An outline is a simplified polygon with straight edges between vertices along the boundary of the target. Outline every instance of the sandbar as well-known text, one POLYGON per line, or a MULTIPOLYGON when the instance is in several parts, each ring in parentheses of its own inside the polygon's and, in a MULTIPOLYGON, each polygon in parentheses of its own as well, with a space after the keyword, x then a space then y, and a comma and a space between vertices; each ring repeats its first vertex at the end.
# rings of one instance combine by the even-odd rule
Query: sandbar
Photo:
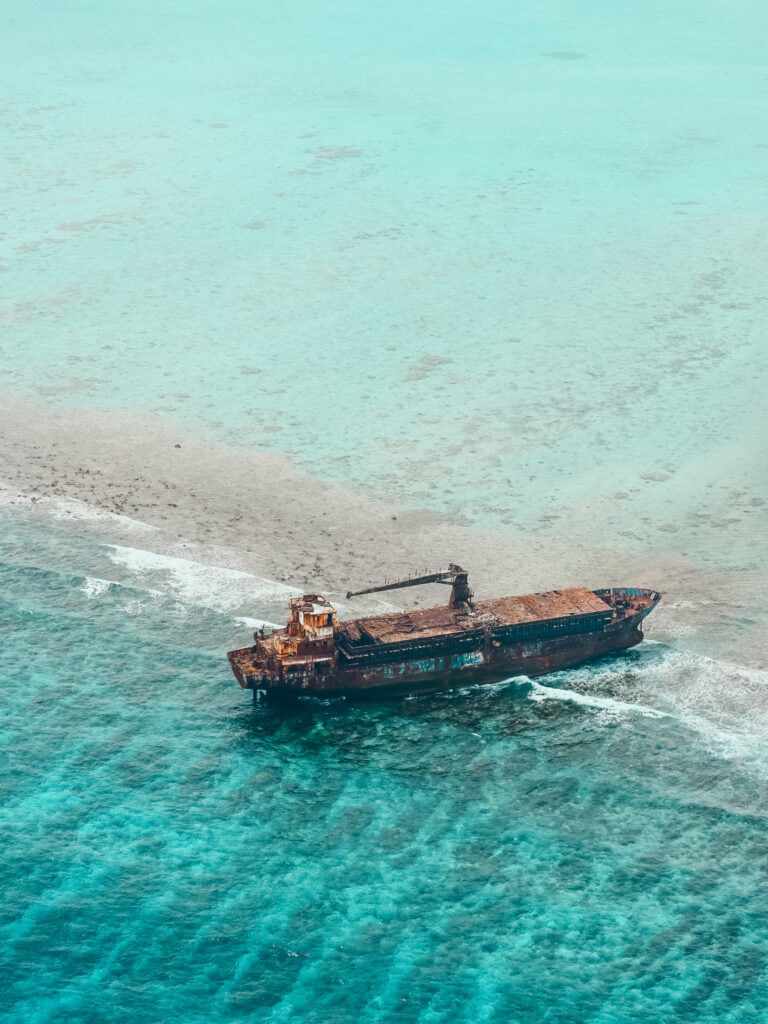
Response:
MULTIPOLYGON (((648 636, 739 664, 760 667, 768 666, 768 643, 765 638, 766 583, 762 574, 702 567, 672 548, 626 551, 617 537, 605 536, 599 545, 584 531, 582 514, 543 521, 534 529, 485 530, 456 521, 434 509, 407 508, 361 489, 324 481, 277 453, 207 440, 195 424, 124 410, 75 407, 42 408, 39 399, 5 394, 0 411, 0 475, 6 508, 20 515, 45 517, 56 506, 59 520, 70 515, 77 528, 96 530, 109 537, 111 515, 151 526, 136 543, 158 553, 178 552, 180 542, 195 549, 197 560, 255 573, 307 590, 334 596, 426 568, 432 571, 454 561, 468 569, 478 598, 572 586, 639 585, 664 590, 665 597, 648 626, 648 636), (78 508, 100 510, 104 517, 78 514, 78 508)), ((399 591, 386 596, 400 608, 436 604, 443 598, 443 587, 399 591)))

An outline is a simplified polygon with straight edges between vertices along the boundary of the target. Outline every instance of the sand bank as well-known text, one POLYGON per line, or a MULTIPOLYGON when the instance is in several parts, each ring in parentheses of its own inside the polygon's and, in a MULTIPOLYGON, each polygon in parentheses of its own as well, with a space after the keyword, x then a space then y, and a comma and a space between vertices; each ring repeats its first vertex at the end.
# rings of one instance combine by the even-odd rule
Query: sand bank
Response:
MULTIPOLYGON (((454 560, 469 569, 477 597, 581 584, 652 586, 666 591, 666 599, 655 614, 649 632, 653 637, 739 663, 764 667, 768 662, 763 626, 766 615, 766 585, 762 574, 705 569, 672 549, 626 552, 619 539, 606 536, 596 544, 594 524, 587 530, 582 508, 554 522, 543 519, 534 530, 485 531, 456 522, 432 510, 405 508, 357 489, 321 481, 273 453, 213 443, 202 438, 195 424, 172 423, 155 415, 81 408, 41 410, 38 400, 5 396, 0 411, 0 473, 7 507, 27 516, 55 515, 112 540, 117 524, 147 524, 136 543, 147 550, 178 553, 182 543, 200 561, 255 573, 301 588, 335 595, 425 567, 436 568, 454 560)), ((404 607, 438 603, 445 595, 434 588, 397 592, 386 597, 404 607)))

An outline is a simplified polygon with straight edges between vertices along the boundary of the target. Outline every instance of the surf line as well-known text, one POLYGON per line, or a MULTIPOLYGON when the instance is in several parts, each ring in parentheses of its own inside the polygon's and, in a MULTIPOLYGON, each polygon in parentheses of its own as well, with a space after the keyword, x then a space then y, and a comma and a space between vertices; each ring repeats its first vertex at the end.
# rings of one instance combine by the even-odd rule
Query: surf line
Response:
POLYGON ((574 691, 545 686, 533 680, 529 680, 530 689, 529 698, 536 701, 553 700, 559 700, 619 712, 631 712, 640 714, 646 717, 657 718, 663 718, 670 717, 667 713, 642 705, 625 702, 611 698, 585 694, 574 691))

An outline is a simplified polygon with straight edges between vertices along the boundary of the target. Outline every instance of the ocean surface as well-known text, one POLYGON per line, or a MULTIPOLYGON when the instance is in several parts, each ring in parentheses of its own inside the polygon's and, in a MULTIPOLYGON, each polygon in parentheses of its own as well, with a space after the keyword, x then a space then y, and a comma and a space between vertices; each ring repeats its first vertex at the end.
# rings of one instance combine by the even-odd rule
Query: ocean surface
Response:
MULTIPOLYGON (((101 407, 158 414, 227 444, 284 453, 313 475, 499 531, 575 522, 631 555, 664 550, 728 578, 761 574, 768 542, 766 200, 765 5, 747 0, 476 2, 322 2, 7 0, 0 12, 0 390, 57 408, 101 407)), ((652 641, 619 658, 548 677, 383 704, 305 703, 288 710, 253 703, 231 677, 224 654, 261 621, 280 623, 293 585, 203 563, 194 550, 157 554, 143 525, 0 506, 0 1019, 16 1024, 180 1021, 466 1024, 761 1024, 768 1019, 768 673, 652 641)), ((768 620, 768 605, 750 607, 751 627, 768 620)))
POLYGON ((281 595, 258 578, 204 573, 194 562, 86 540, 70 526, 46 527, 5 516, 0 551, 0 677, 3 681, 0 825, 0 973, 4 1021, 34 1021, 355 1021, 760 1022, 768 1009, 768 857, 766 711, 768 677, 649 642, 625 656, 534 683, 522 680, 432 697, 366 705, 307 702, 285 710, 253 703, 234 683, 221 652, 247 630, 239 603, 266 617, 280 614, 281 595))

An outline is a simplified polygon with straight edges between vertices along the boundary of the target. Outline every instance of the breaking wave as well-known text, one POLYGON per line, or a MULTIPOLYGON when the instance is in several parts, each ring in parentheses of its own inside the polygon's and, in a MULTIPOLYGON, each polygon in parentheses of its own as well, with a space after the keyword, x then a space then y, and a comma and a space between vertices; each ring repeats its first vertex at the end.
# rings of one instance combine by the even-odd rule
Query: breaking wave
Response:
POLYGON ((133 576, 186 603, 223 612, 233 611, 245 607, 260 609, 275 602, 285 603, 287 599, 300 593, 297 589, 279 582, 227 567, 209 565, 193 560, 120 545, 108 545, 108 555, 113 563, 127 570, 133 576))
POLYGON ((673 716, 699 735, 709 753, 719 757, 746 763, 768 773, 768 752, 765 747, 765 737, 768 732, 768 672, 747 668, 648 640, 643 645, 620 657, 549 676, 547 683, 532 682, 531 698, 535 700, 558 699, 589 705, 619 713, 636 712, 654 717, 673 716))
POLYGON ((666 717, 665 713, 652 708, 607 697, 582 693, 568 689, 564 689, 545 686, 534 680, 530 680, 531 690, 529 694, 530 699, 537 701, 554 700, 565 701, 592 707, 622 715, 628 713, 638 713, 647 717, 658 718, 666 717))

